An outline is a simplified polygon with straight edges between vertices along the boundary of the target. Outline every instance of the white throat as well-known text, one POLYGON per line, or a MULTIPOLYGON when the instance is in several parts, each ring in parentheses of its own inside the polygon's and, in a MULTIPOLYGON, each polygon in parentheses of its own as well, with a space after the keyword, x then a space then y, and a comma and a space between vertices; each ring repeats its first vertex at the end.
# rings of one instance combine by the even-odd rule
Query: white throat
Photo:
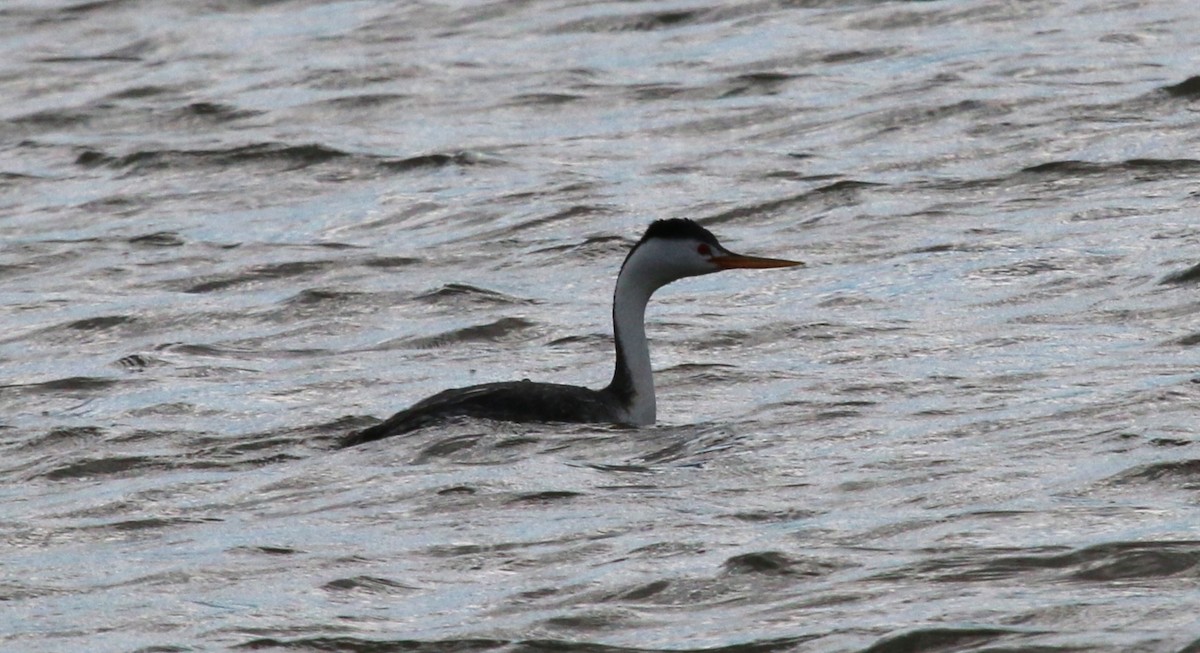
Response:
POLYGON ((656 419, 656 403, 654 383, 647 338, 645 331, 645 310, 651 295, 657 289, 638 282, 638 274, 630 273, 627 265, 618 278, 614 298, 613 314, 615 343, 618 350, 617 367, 624 366, 625 370, 617 369, 614 374, 614 385, 618 385, 618 377, 627 374, 624 400, 629 422, 638 426, 652 425, 656 419))
POLYGON ((629 255, 619 274, 614 295, 613 316, 617 355, 616 368, 609 389, 624 406, 629 424, 640 426, 653 424, 656 419, 656 404, 654 382, 645 327, 645 312, 650 297, 658 288, 682 277, 715 271, 716 268, 693 267, 680 262, 678 245, 652 240, 641 244, 629 255))

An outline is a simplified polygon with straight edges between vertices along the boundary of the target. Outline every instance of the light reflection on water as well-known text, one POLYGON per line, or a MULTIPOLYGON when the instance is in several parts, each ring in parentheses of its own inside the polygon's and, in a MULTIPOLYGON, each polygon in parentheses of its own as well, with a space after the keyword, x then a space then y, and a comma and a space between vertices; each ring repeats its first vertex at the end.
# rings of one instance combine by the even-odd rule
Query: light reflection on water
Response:
POLYGON ((1180 4, 1006 5, 939 3, 817 6, 577 5, 396 6, 369 1, 337 4, 123 5, 11 7, 0 35, 6 110, 0 122, 0 314, 0 431, 6 451, 0 518, 6 574, 0 641, 15 651, 369 647, 407 641, 458 651, 558 649, 907 650, 998 648, 1183 650, 1200 636, 1184 606, 1195 604, 1196 340, 1194 188, 1195 114, 1186 84, 1197 19, 1180 4), (651 218, 696 217, 737 251, 806 260, 807 268, 693 278, 657 295, 648 315, 662 423, 650 429, 458 423, 347 451, 330 451, 334 439, 444 387, 518 378, 599 385, 611 374, 610 299, 619 262, 651 218))

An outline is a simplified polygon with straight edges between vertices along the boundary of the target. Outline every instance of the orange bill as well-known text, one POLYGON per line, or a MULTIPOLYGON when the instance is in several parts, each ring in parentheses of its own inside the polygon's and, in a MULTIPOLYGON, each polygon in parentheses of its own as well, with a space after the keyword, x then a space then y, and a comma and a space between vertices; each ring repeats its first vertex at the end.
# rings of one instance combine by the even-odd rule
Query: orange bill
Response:
POLYGON ((753 269, 780 268, 784 267, 803 266, 803 262, 788 260, 740 255, 731 253, 724 256, 714 256, 710 260, 723 269, 747 268, 753 269))

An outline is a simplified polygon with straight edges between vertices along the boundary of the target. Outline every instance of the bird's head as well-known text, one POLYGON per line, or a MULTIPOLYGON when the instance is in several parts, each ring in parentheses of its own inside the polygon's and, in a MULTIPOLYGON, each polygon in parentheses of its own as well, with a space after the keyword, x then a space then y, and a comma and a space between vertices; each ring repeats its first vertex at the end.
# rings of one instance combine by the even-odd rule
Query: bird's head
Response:
POLYGON ((682 278, 707 274, 729 269, 742 268, 760 269, 799 266, 804 264, 797 261, 740 255, 723 247, 712 233, 692 220, 684 219, 667 219, 653 222, 625 260, 622 270, 637 274, 643 283, 656 288, 682 278))

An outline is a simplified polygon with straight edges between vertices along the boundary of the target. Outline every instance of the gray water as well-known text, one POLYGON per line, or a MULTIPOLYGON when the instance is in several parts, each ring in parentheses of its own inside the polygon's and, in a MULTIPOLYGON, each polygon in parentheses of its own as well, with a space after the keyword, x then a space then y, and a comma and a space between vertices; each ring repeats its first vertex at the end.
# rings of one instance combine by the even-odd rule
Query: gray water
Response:
POLYGON ((0 6, 0 641, 3 651, 339 650, 452 652, 789 651, 1200 651, 1200 296, 1200 66, 1200 14, 1187 2, 583 2, 15 1, 0 6), (721 273, 678 283, 655 296, 648 322, 659 393, 659 426, 644 429, 461 422, 339 452, 334 439, 444 387, 523 378, 598 386, 611 374, 610 299, 617 266, 652 218, 694 217, 736 251, 806 260, 806 269, 721 273))

